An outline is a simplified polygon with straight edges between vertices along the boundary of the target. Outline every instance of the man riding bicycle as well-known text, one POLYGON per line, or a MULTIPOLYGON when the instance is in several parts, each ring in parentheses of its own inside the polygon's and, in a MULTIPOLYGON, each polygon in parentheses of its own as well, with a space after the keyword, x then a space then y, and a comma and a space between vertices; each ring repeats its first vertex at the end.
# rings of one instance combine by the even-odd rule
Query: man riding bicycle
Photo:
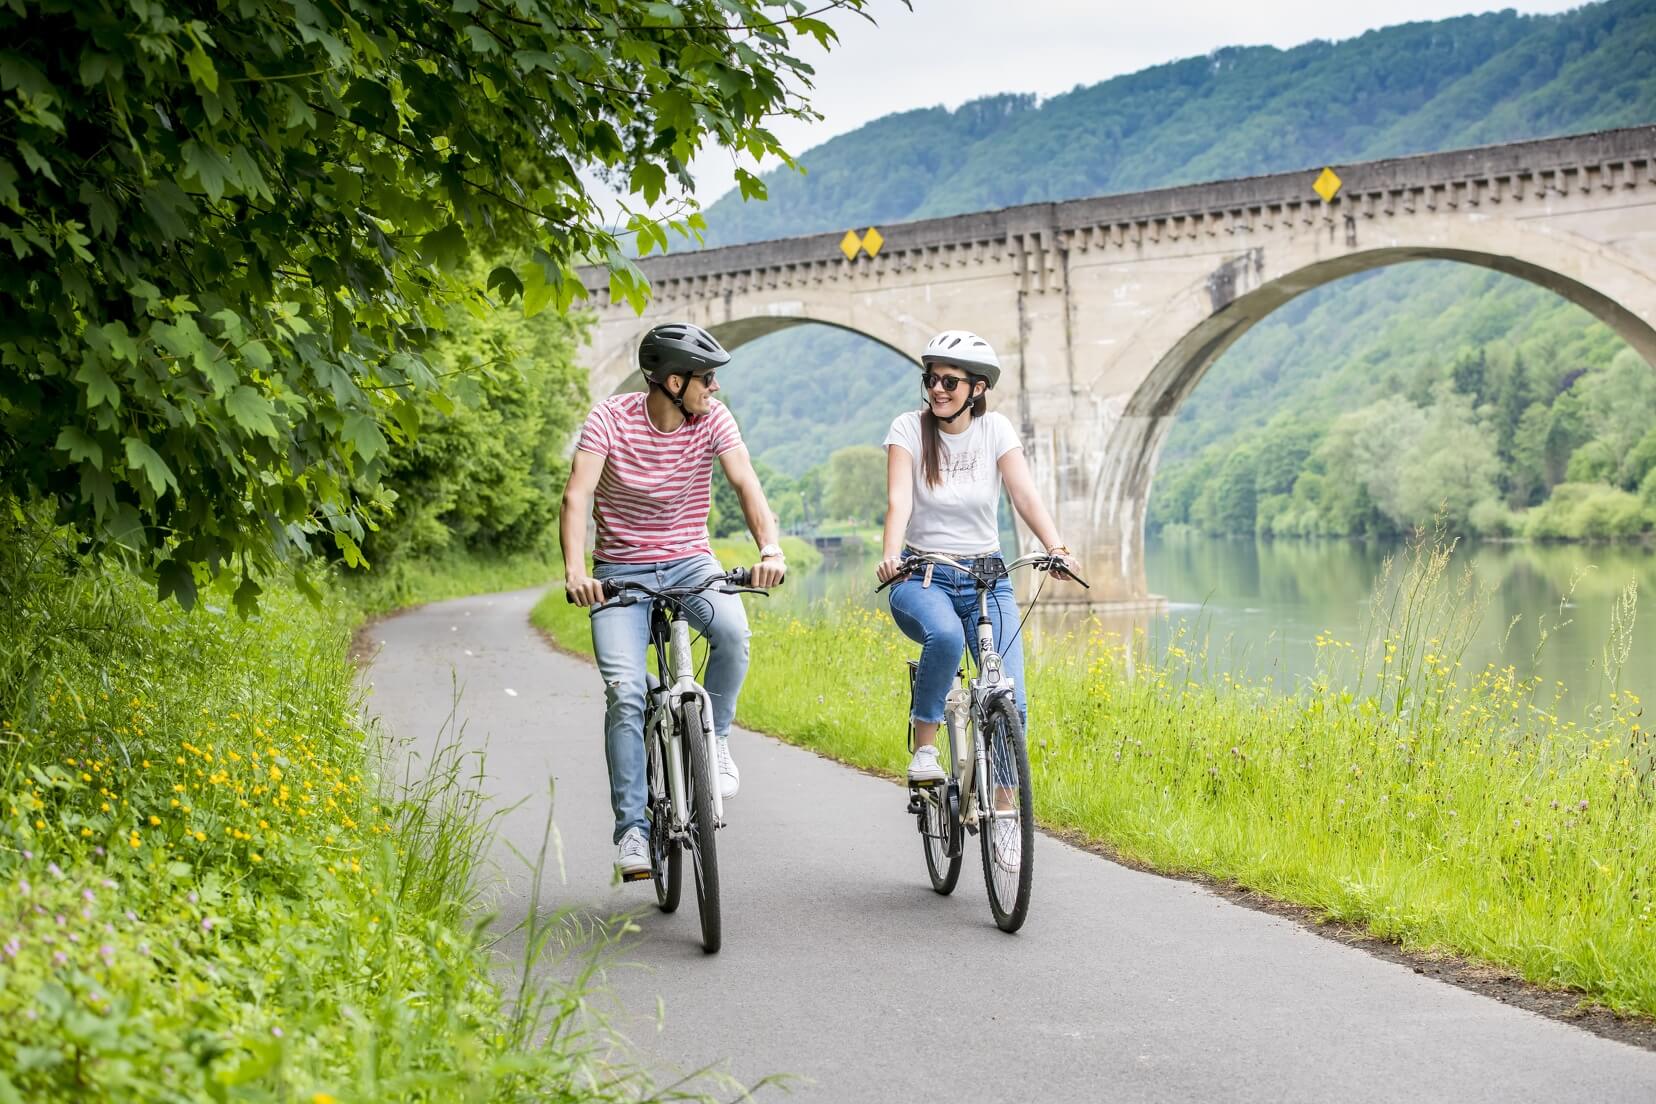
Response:
MULTIPOLYGON (((711 503, 711 470, 715 456, 738 497, 745 520, 760 549, 751 584, 766 588, 781 583, 786 571, 776 525, 733 416, 718 399, 715 372, 731 358, 707 330, 687 323, 668 323, 651 328, 640 344, 637 361, 649 390, 612 396, 593 407, 579 436, 562 502, 560 532, 569 601, 587 608, 604 602, 603 582, 629 580, 659 588, 700 583, 724 570, 712 554, 707 526, 711 503), (586 574, 585 539, 588 516, 595 519, 594 571, 586 574)), ((650 606, 640 603, 601 609, 592 615, 593 648, 606 691, 605 734, 618 869, 623 878, 650 869, 643 725, 650 606)), ((747 620, 739 596, 711 592, 685 604, 685 613, 710 644, 704 685, 712 698, 720 793, 726 800, 738 793, 739 773, 728 748, 728 735, 749 661, 747 620)))

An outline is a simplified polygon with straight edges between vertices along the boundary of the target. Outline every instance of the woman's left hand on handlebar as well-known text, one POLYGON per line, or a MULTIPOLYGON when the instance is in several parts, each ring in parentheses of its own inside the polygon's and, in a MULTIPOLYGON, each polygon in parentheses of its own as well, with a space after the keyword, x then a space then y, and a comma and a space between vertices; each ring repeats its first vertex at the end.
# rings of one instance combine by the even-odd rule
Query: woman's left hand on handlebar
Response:
POLYGON ((902 556, 892 556, 881 561, 876 568, 877 577, 882 584, 889 582, 901 572, 903 563, 902 556))

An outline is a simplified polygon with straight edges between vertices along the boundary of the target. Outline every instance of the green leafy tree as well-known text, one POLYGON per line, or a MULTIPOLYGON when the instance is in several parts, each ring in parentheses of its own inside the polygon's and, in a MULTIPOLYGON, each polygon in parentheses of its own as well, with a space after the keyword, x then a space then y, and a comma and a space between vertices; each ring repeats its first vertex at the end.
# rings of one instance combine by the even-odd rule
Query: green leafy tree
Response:
POLYGON ((1550 408, 1536 401, 1525 409, 1511 438, 1510 466, 1508 471, 1509 503, 1515 507, 1526 507, 1534 504, 1547 487, 1547 441, 1550 435, 1552 414, 1550 408))
POLYGON ((391 452, 382 484, 394 497, 388 512, 363 544, 364 554, 380 567, 387 559, 438 554, 458 548, 481 553, 516 553, 538 546, 556 516, 558 496, 567 473, 566 442, 586 407, 586 375, 575 358, 583 329, 571 315, 548 311, 527 319, 517 308, 481 307, 474 312, 453 307, 449 327, 428 351, 427 360, 448 382, 443 392, 432 392, 419 410, 419 427, 409 445, 391 452))
POLYGON ((1399 468, 1399 481, 1393 501, 1391 517, 1402 528, 1426 525, 1441 515, 1450 528, 1463 532, 1471 530, 1470 518, 1476 505, 1496 499, 1495 477, 1500 469, 1493 438, 1477 420, 1472 408, 1473 398, 1445 383, 1438 388, 1422 428, 1399 468))
POLYGON ((831 455, 826 467, 824 505, 826 514, 832 518, 856 521, 872 521, 883 515, 886 501, 886 458, 884 449, 870 444, 840 449, 831 455))
MULTIPOLYGON (((160 593, 190 603, 200 582, 236 565, 238 606, 255 602, 261 572, 330 545, 353 565, 392 449, 419 427, 419 393, 438 383, 424 352, 465 283, 453 273, 472 249, 524 251, 524 264, 490 272, 488 288, 535 311, 569 306, 585 293, 574 269, 590 259, 609 264, 612 291, 641 305, 646 288, 628 253, 667 247, 670 230, 693 236, 702 224, 691 204, 626 217, 620 230, 602 215, 582 176, 590 171, 653 206, 706 143, 782 156, 766 117, 814 115, 800 96, 811 71, 791 50, 801 35, 828 45, 834 32, 792 0, 468 0, 464 3, 290 4, 273 0, 19 1, 0 9, 6 148, 0 155, 0 240, 12 255, 0 282, 0 489, 25 503, 44 501, 98 547, 128 546, 158 575, 160 593)), ((743 195, 764 196, 763 183, 737 169, 743 195)), ((867 0, 832 0, 828 6, 857 11, 867 0)))

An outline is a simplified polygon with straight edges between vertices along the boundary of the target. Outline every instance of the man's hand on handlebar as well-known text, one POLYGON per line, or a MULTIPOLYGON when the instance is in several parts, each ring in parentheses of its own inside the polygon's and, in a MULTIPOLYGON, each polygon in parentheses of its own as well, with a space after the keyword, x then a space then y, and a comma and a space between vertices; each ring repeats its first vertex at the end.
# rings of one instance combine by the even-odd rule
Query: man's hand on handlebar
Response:
POLYGON ((786 574, 786 566, 784 560, 779 557, 762 558, 750 571, 750 586, 761 589, 767 589, 781 584, 786 574))
POLYGON ((596 605, 604 601, 603 583, 583 573, 579 574, 571 573, 565 579, 566 598, 570 603, 584 607, 596 605))

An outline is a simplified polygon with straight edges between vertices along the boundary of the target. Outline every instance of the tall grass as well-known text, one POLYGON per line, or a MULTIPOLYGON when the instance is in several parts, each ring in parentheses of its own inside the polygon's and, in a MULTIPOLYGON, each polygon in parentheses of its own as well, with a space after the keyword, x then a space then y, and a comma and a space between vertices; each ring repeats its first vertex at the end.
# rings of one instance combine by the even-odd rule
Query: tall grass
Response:
MULTIPOLYGON (((1638 698, 1617 683, 1637 602, 1631 586, 1622 596, 1603 674, 1612 682, 1608 707, 1581 721, 1563 716, 1563 688, 1528 674, 1531 656, 1471 671, 1461 655, 1487 604, 1469 576, 1451 576, 1446 545, 1426 539, 1385 570, 1359 641, 1320 636, 1318 672, 1291 689, 1240 678, 1211 660, 1202 642, 1180 632, 1159 657, 1143 657, 1144 642, 1106 635, 1098 627, 1036 647, 1030 661, 1031 755, 1037 809, 1044 824, 1080 832, 1156 869, 1224 878, 1416 947, 1444 949, 1511 968, 1535 983, 1576 989, 1614 1009, 1656 1015, 1656 751, 1638 698)), ((740 721, 860 766, 896 776, 905 766, 906 658, 917 652, 882 612, 824 604, 801 616, 773 615, 756 605, 753 662, 738 711, 740 721)), ((581 648, 586 630, 582 614, 546 602, 536 617, 559 640, 581 648)))
POLYGON ((380 773, 388 748, 382 735, 362 726, 359 695, 346 654, 357 608, 333 597, 319 609, 280 588, 266 593, 261 615, 245 621, 207 604, 190 614, 155 603, 154 591, 117 572, 99 572, 76 555, 69 535, 8 514, 0 558, 0 1101, 606 1101, 662 1098, 648 1075, 610 1060, 613 1042, 585 1012, 592 972, 582 968, 572 984, 501 989, 474 895, 492 823, 477 784, 481 765, 450 736, 402 779, 380 773))

